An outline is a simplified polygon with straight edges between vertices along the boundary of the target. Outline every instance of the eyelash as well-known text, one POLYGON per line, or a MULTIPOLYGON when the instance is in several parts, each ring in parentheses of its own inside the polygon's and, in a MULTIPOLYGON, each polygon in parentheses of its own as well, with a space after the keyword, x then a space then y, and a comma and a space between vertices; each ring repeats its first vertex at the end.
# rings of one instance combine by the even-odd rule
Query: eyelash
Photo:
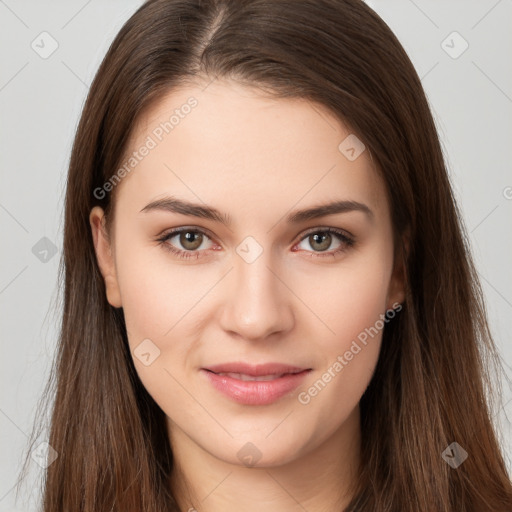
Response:
MULTIPOLYGON (((295 245, 300 243, 311 235, 329 233, 337 236, 342 244, 339 248, 328 252, 311 252, 311 257, 334 257, 339 253, 345 252, 355 244, 355 240, 343 231, 335 228, 316 228, 305 233, 303 237, 295 245)), ((201 251, 188 251, 177 249, 167 242, 174 237, 183 232, 198 233, 204 235, 209 239, 212 239, 206 232, 201 229, 195 228, 188 228, 184 227, 173 230, 156 239, 162 247, 180 258, 185 259, 193 258, 197 259, 201 257, 201 251)))

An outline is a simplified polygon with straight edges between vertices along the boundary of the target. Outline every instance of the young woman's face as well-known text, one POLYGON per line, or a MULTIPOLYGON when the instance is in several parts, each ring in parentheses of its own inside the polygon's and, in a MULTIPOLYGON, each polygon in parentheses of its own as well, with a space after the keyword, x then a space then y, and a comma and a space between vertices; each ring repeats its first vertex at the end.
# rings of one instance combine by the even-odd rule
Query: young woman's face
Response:
POLYGON ((358 427, 358 403, 371 379, 379 354, 385 312, 403 299, 402 285, 394 266, 392 226, 384 183, 372 167, 370 155, 346 128, 322 107, 300 99, 270 99, 255 91, 230 82, 215 81, 204 90, 192 86, 173 91, 144 115, 133 133, 118 185, 110 250, 106 239, 97 235, 103 211, 96 207, 91 213, 91 225, 110 304, 123 308, 134 363, 143 385, 166 414, 171 441, 182 437, 199 449, 227 462, 260 466, 280 465, 305 455, 338 434, 358 427), (320 215, 316 209, 338 203, 320 215))

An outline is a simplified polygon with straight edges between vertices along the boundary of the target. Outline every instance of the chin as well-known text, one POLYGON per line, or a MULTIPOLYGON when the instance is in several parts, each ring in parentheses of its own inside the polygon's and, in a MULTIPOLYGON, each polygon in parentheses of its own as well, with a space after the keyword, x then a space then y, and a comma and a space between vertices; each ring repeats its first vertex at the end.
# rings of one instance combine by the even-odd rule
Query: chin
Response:
POLYGON ((228 443, 216 443, 210 452, 213 456, 224 462, 242 467, 255 468, 269 468, 282 466, 292 462, 298 458, 304 450, 305 446, 300 441, 291 439, 285 435, 282 437, 277 436, 273 439, 266 438, 265 435, 255 435, 251 436, 243 436, 243 438, 238 440, 233 439, 228 443))

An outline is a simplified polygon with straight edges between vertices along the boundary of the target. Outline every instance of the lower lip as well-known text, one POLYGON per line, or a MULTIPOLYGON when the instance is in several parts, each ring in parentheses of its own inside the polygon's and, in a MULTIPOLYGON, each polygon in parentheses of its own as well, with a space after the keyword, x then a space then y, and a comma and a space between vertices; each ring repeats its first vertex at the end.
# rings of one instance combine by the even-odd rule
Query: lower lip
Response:
POLYGON ((245 405, 267 405, 272 403, 296 389, 301 383, 310 370, 305 370, 301 372, 293 374, 286 374, 273 380, 267 381, 244 381, 224 375, 219 375, 207 370, 200 370, 205 373, 210 382, 216 389, 236 402, 245 405))

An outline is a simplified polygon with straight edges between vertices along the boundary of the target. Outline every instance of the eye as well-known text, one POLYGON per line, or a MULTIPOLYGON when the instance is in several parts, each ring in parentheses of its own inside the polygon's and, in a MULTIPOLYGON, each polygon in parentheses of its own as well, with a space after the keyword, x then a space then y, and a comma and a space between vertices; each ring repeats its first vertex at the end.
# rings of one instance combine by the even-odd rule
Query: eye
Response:
MULTIPOLYGON (((157 240, 164 248, 179 257, 184 259, 191 258, 197 259, 204 256, 204 251, 210 250, 219 250, 219 246, 211 245, 205 247, 205 243, 211 240, 210 236, 204 231, 198 228, 181 227, 166 233, 157 240)), ((355 240, 344 231, 334 228, 315 228, 307 233, 302 238, 300 242, 294 246, 311 253, 311 257, 335 257, 336 254, 346 251, 355 244, 355 240), (310 252, 307 247, 301 247, 301 244, 307 245, 314 250, 310 252), (336 245, 332 247, 333 241, 336 245)))
POLYGON ((211 239, 203 230, 195 228, 185 228, 187 227, 173 230, 165 234, 157 240, 163 247, 181 258, 196 258, 200 257, 201 251, 208 249, 212 247, 204 247, 204 242, 211 239), (173 242, 170 242, 174 239, 177 239, 173 242))
POLYGON ((323 257, 329 256, 333 257, 337 254, 345 251, 354 245, 355 242, 353 238, 341 230, 333 228, 316 228, 307 233, 296 246, 307 251, 308 247, 301 247, 301 244, 307 245, 311 248, 314 249, 312 255, 323 257), (333 242, 336 244, 332 247, 333 242))

